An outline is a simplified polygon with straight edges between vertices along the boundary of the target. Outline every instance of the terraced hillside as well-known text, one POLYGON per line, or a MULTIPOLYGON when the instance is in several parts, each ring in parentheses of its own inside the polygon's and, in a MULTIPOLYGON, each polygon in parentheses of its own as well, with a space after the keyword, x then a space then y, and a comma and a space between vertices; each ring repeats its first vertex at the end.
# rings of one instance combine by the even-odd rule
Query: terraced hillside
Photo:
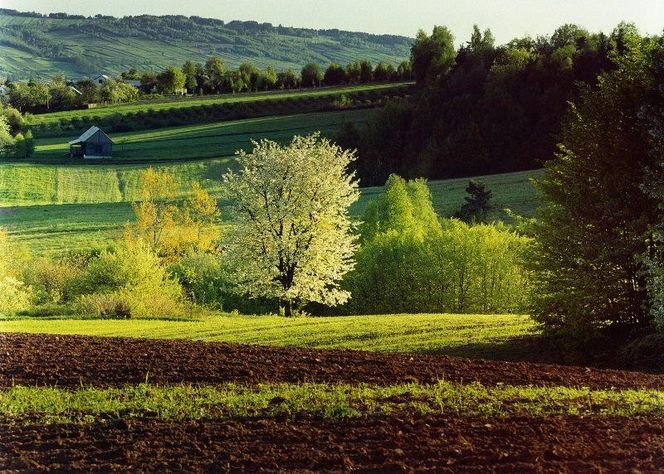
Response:
POLYGON ((260 67, 272 66, 278 69, 299 68, 311 61, 326 65, 332 62, 347 63, 365 57, 373 62, 384 61, 396 64, 408 58, 411 39, 392 35, 376 35, 335 30, 315 30, 236 21, 226 22, 220 20, 196 17, 175 16, 99 17, 91 18, 57 15, 50 18, 0 9, 0 72, 17 79, 43 76, 59 72, 75 77, 101 71, 112 75, 133 67, 138 69, 161 68, 191 60, 200 62, 212 55, 221 55, 227 65, 235 67, 246 60, 260 67))

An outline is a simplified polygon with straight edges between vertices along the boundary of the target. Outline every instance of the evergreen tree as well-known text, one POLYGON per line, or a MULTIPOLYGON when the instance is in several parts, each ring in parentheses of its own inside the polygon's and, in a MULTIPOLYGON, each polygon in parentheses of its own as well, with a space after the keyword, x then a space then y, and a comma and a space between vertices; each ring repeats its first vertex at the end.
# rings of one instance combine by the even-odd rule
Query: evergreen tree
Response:
POLYGON ((468 185, 465 190, 468 195, 464 198, 466 202, 461 206, 460 210, 455 213, 454 217, 458 218, 468 223, 487 223, 490 213, 494 207, 491 203, 492 196, 492 192, 486 189, 485 184, 476 180, 470 179, 468 185))

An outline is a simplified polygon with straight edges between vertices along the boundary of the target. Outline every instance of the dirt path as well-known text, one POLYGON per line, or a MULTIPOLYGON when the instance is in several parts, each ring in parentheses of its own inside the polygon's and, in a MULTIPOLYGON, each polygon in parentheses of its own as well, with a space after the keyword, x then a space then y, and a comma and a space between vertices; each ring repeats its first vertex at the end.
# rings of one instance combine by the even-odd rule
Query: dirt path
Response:
POLYGON ((112 386, 148 382, 161 384, 182 382, 210 384, 232 381, 242 383, 287 382, 335 382, 389 384, 414 381, 429 383, 442 379, 462 383, 477 381, 487 385, 500 383, 516 385, 579 386, 594 388, 664 388, 664 376, 634 372, 527 363, 515 363, 475 360, 449 357, 365 352, 341 350, 316 350, 296 348, 278 348, 183 341, 104 338, 69 336, 2 334, 0 338, 0 386, 23 385, 56 385, 62 387, 77 387, 81 385, 112 386))
POLYGON ((350 470, 390 472, 417 470, 433 470, 438 472, 661 472, 664 468, 664 429, 659 418, 532 418, 496 419, 426 417, 406 419, 363 419, 333 423, 310 419, 290 420, 263 420, 224 422, 205 421, 172 423, 149 420, 112 421, 87 425, 14 426, 0 425, 0 471, 11 470, 104 471, 199 472, 276 470, 281 471, 331 471, 350 470))

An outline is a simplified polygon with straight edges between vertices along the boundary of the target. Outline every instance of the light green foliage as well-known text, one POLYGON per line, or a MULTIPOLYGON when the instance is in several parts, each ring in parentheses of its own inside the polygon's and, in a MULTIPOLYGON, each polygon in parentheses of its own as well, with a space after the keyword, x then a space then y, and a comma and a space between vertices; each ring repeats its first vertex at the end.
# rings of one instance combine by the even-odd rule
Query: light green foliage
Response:
POLYGON ((440 222, 432 205, 430 193, 424 181, 406 182, 399 177, 391 176, 386 185, 386 193, 367 209, 361 247, 357 254, 356 270, 349 275, 345 284, 354 297, 346 309, 350 312, 371 313, 416 311, 421 312, 455 311, 462 312, 523 312, 527 309, 529 289, 527 274, 521 267, 521 256, 529 241, 500 224, 470 225, 454 220, 440 222))
POLYGON ((10 128, 9 124, 7 120, 4 116, 0 116, 0 158, 4 158, 10 156, 14 143, 14 139, 10 132, 10 128))
POLYGON ((32 303, 33 297, 33 293, 32 288, 20 280, 21 269, 21 265, 20 261, 21 253, 15 245, 10 244, 6 231, 0 228, 0 315, 10 314, 25 309, 32 303))
POLYGON ((74 391, 44 387, 37 388, 17 386, 0 392, 0 416, 19 421, 30 420, 37 414, 45 421, 53 423, 93 421, 98 418, 136 418, 148 416, 163 420, 278 418, 306 415, 326 419, 345 419, 366 416, 425 414, 464 416, 498 416, 502 417, 571 415, 582 416, 664 416, 664 392, 653 390, 595 390, 559 387, 486 386, 476 383, 464 385, 440 381, 432 386, 413 383, 390 386, 335 384, 263 384, 251 387, 229 384, 213 387, 198 387, 187 385, 162 387, 146 384, 122 388, 82 388, 74 391))
POLYGON ((128 84, 110 79, 106 81, 100 88, 100 98, 102 102, 113 104, 136 101, 138 98, 138 90, 134 87, 128 84))
POLYGON ((185 256, 169 267, 169 271, 177 278, 189 300, 196 304, 215 309, 222 309, 224 300, 231 288, 228 278, 227 271, 223 268, 221 259, 216 255, 198 253, 185 256))
POLYGON ((90 261, 82 278, 81 296, 77 302, 78 310, 83 314, 106 316, 142 317, 177 316, 183 312, 181 287, 162 265, 157 256, 145 247, 138 245, 132 248, 120 247, 113 251, 106 251, 90 261))
POLYGON ((184 73, 181 69, 171 66, 164 70, 164 71, 157 75, 157 91, 161 94, 167 95, 170 94, 182 93, 185 87, 185 83, 187 79, 184 73))
POLYGON ((283 147, 274 142, 266 140, 256 143, 252 153, 239 152, 240 172, 231 171, 224 175, 224 186, 236 212, 236 219, 227 239, 227 258, 231 259, 235 282, 240 292, 255 297, 278 298, 285 306, 286 314, 290 316, 292 304, 314 302, 335 306, 346 301, 350 294, 338 288, 340 280, 353 266, 355 244, 349 212, 350 206, 359 198, 358 185, 347 169, 354 158, 352 152, 344 151, 316 134, 306 137, 296 136, 289 146, 283 147))
POLYGON ((170 321, 149 319, 121 320, 29 319, 0 321, 0 332, 12 332, 148 338, 153 339, 187 339, 201 341, 303 347, 329 349, 333 348, 391 352, 410 352, 444 354, 471 357, 502 359, 514 357, 531 357, 530 349, 524 355, 519 348, 509 344, 511 339, 537 335, 536 325, 529 317, 517 315, 397 314, 387 315, 299 318, 287 318, 272 316, 212 315, 186 321, 170 321))
POLYGON ((34 295, 33 303, 37 305, 67 303, 72 301, 74 297, 80 293, 80 288, 83 283, 85 262, 86 256, 81 255, 58 258, 49 258, 41 257, 21 260, 23 281, 33 289, 34 295))

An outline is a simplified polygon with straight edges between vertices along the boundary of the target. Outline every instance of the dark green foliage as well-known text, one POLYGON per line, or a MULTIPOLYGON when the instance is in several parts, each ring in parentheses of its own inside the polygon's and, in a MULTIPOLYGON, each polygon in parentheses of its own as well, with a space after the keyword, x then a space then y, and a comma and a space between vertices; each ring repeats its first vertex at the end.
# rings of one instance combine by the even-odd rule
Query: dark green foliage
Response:
POLYGON ((323 76, 319 65, 315 63, 309 63, 303 67, 301 73, 301 85, 304 87, 313 87, 320 86, 323 76))
MULTIPOLYGON (((392 171, 408 178, 421 177, 440 179, 518 171, 540 168, 555 152, 560 136, 560 124, 568 103, 578 97, 578 83, 596 87, 598 73, 614 69, 616 61, 626 50, 625 45, 635 30, 628 25, 621 25, 609 36, 589 33, 584 30, 567 25, 556 31, 551 38, 518 38, 504 46, 495 46, 491 31, 482 32, 476 27, 469 41, 453 54, 451 34, 443 28, 437 28, 430 37, 420 31, 412 53, 413 74, 421 88, 408 102, 376 112, 376 118, 363 130, 358 145, 359 155, 358 170, 364 185, 379 185, 392 171)), ((409 75, 405 68, 396 74, 409 75)))
POLYGON ((436 86, 442 78, 446 76, 454 64, 456 54, 454 44, 454 37, 447 27, 441 26, 435 26, 431 36, 427 36, 425 32, 421 30, 418 32, 416 40, 411 49, 411 62, 416 81, 419 86, 436 86))
POLYGON ((490 213, 493 209, 493 205, 491 204, 492 192, 486 189, 485 184, 476 180, 470 179, 465 192, 469 195, 464 198, 466 202, 461 207, 459 211, 454 216, 468 223, 474 223, 476 222, 487 223, 490 213))
POLYGON ((557 158, 548 165, 546 175, 538 184, 548 204, 541 212, 533 230, 536 242, 531 260, 537 291, 533 317, 551 330, 590 331, 606 328, 648 327, 652 324, 643 257, 651 254, 653 249, 652 228, 664 219, 664 210, 658 207, 658 200, 643 190, 643 182, 647 171, 654 168, 661 159, 653 150, 649 111, 662 109, 661 89, 664 83, 659 58, 663 47, 661 39, 643 39, 633 30, 623 29, 618 69, 601 76, 598 88, 584 87, 577 105, 571 109, 564 123, 561 144, 557 158))

